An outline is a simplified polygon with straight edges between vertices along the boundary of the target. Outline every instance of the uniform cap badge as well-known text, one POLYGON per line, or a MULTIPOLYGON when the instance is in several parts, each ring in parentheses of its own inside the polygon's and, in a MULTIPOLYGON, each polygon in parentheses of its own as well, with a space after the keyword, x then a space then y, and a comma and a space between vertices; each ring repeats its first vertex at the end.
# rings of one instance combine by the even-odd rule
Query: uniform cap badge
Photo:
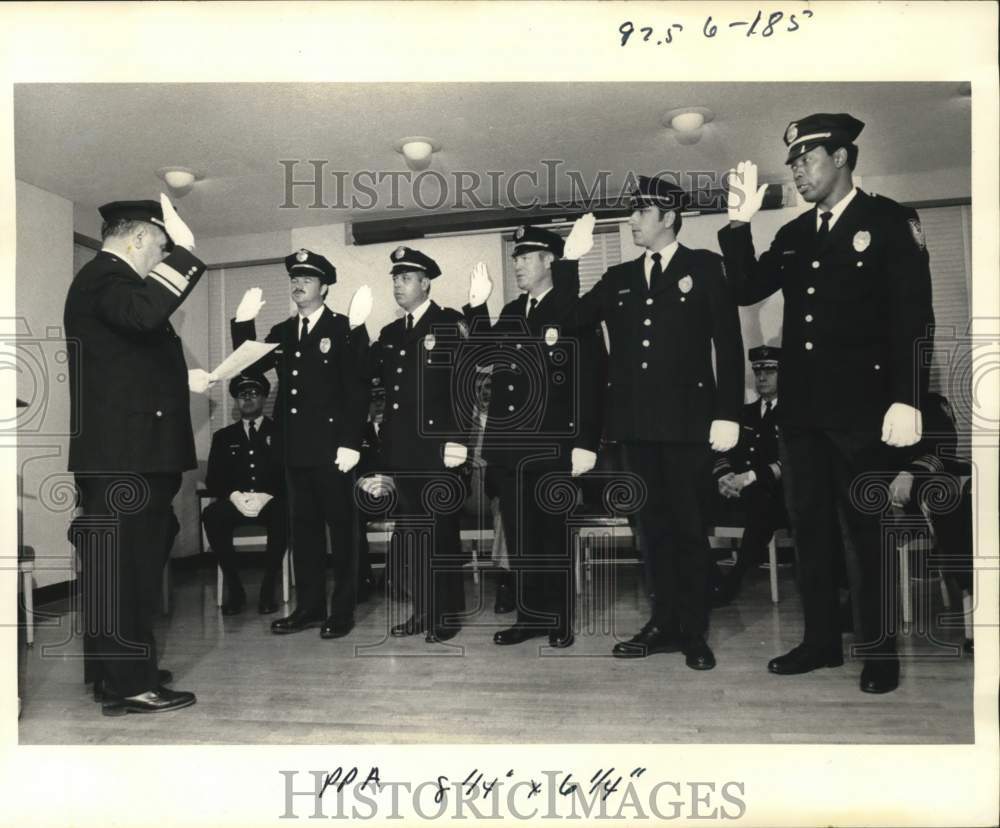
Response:
POLYGON ((678 281, 678 287, 681 292, 685 294, 691 291, 693 287, 693 281, 691 275, 686 275, 678 281))
POLYGON ((550 327, 545 330, 544 339, 547 346, 551 347, 555 345, 559 339, 557 329, 553 327, 550 327))
POLYGON ((308 261, 308 252, 304 249, 300 249, 296 254, 296 260, 301 263, 308 261))
POLYGON ((425 349, 429 351, 433 350, 436 344, 436 339, 435 334, 431 333, 426 335, 423 341, 425 349))
POLYGON ((871 235, 869 231, 858 231, 853 238, 853 246, 856 252, 862 253, 870 246, 871 240, 871 235))
POLYGON ((786 143, 790 143, 796 140, 798 134, 797 123, 793 122, 788 126, 785 136, 786 143))
POLYGON ((911 217, 908 221, 914 240, 920 250, 926 250, 926 244, 924 234, 919 220, 911 217))
POLYGON ((403 258, 405 254, 405 248, 401 246, 395 249, 392 254, 392 258, 397 261, 403 258))
POLYGON ((328 353, 331 349, 331 342, 330 338, 325 337, 320 340, 319 347, 320 351, 324 354, 328 353))

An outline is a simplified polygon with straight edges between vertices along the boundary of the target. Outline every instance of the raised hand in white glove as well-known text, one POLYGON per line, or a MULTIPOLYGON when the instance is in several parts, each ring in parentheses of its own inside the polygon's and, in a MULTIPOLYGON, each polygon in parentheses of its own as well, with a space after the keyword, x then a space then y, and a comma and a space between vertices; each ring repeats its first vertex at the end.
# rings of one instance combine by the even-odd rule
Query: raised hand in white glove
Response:
POLYGON ((578 477, 591 471, 596 464, 597 456, 595 452, 582 448, 573 448, 571 454, 571 477, 578 477))
POLYGON ((342 473, 348 473, 354 468, 360 459, 360 453, 356 450, 341 446, 337 450, 335 460, 335 464, 342 473))
POLYGON ((593 235, 596 219, 592 213, 587 213, 575 221, 570 233, 565 241, 563 258, 567 260, 578 260, 588 253, 594 245, 593 235))
POLYGON ((445 442, 443 461, 446 468, 454 468, 463 464, 467 458, 467 445, 452 442, 445 442))
POLYGON ((748 160, 738 164, 735 170, 729 170, 729 185, 727 205, 728 209, 728 217, 731 221, 750 222, 752 218, 759 210, 762 204, 767 185, 763 184, 758 187, 758 175, 757 166, 752 162, 748 160))
POLYGON ((357 290, 353 296, 350 304, 348 313, 349 321, 349 326, 352 330, 365 323, 371 312, 373 305, 373 297, 372 292, 368 285, 363 285, 357 290))
POLYGON ((194 250, 195 242, 193 234, 184 221, 180 218, 168 197, 161 193, 160 200, 164 223, 164 229, 175 246, 183 247, 189 250, 194 250))
POLYGON ((913 445, 920 441, 922 434, 922 415, 918 409, 897 401, 890 406, 884 417, 881 437, 882 441, 893 447, 904 447, 913 445))
POLYGON ((258 287, 254 287, 247 290, 244 294, 236 310, 235 317, 235 322, 243 322, 255 319, 261 309, 266 302, 262 297, 262 289, 258 287))
POLYGON ((208 372, 203 369, 197 368, 188 370, 188 379, 189 389, 192 393, 203 394, 213 385, 215 381, 208 372))
POLYGON ((482 262, 478 262, 473 268, 470 275, 469 302, 470 307, 478 307, 487 301, 493 290, 493 285, 486 264, 482 262))
POLYGON ((713 420, 711 424, 709 438, 712 450, 723 452, 731 449, 736 445, 739 435, 739 424, 733 421, 717 420, 713 420))

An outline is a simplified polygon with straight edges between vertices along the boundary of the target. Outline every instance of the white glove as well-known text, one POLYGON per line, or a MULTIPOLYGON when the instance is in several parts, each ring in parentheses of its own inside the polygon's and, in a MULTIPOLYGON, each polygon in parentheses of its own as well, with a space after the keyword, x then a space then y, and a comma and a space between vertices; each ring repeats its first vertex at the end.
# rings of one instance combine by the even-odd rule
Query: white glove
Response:
POLYGON ((467 456, 467 445, 451 442, 446 442, 444 450, 444 464, 446 468, 454 468, 459 466, 466 462, 467 456))
POLYGON ((884 417, 881 437, 882 441, 893 447, 904 447, 913 445, 920 441, 922 434, 922 416, 919 410, 903 403, 896 402, 890 406, 884 417))
POLYGON ((247 498, 248 506, 251 512, 251 516, 256 517, 272 498, 272 495, 261 492, 254 492, 252 493, 245 493, 243 497, 247 498))
POLYGON ((902 507, 908 504, 912 495, 912 488, 914 480, 913 473, 906 471, 901 471, 894 479, 890 485, 890 494, 892 506, 902 507))
POLYGON ((571 454, 571 477, 577 477, 587 473, 593 469, 596 464, 597 456, 595 452, 581 448, 573 448, 571 454))
POLYGON ((739 435, 739 423, 733 421, 717 420, 713 420, 711 424, 709 438, 712 450, 723 452, 731 449, 736 445, 739 435))
POLYGON ((161 193, 160 198, 165 230, 170 239, 176 246, 183 247, 189 250, 193 250, 195 246, 194 236, 186 224, 178 215, 168 197, 161 193))
POLYGON ((490 278, 487 266, 484 262, 479 262, 473 268, 470 277, 469 300, 469 305, 474 308, 479 306, 486 302, 491 294, 493 289, 493 284, 490 278))
POLYGON ((738 164, 735 170, 729 170, 728 216, 731 221, 749 222, 761 207, 767 185, 763 184, 758 187, 758 177, 757 166, 749 160, 738 164))
POLYGON ((188 378, 189 390, 194 393, 203 394, 214 384, 215 380, 208 372, 203 369, 197 368, 188 370, 188 378))
POLYGON ((236 322, 243 322, 255 319, 261 309, 266 302, 262 297, 262 290, 258 287, 254 287, 247 290, 241 300, 236 310, 235 319, 236 322))
POLYGON ((371 289, 366 285, 362 285, 354 294, 351 301, 348 312, 349 322, 349 327, 353 329, 365 323, 371 312, 373 305, 373 297, 371 289))
POLYGON ((335 460, 335 464, 342 473, 349 473, 356 465, 360 459, 360 453, 356 450, 340 446, 337 450, 335 460))
POLYGON ((239 491, 235 491, 230 494, 229 500, 240 513, 247 517, 251 517, 255 516, 252 510, 248 494, 239 491))
POLYGON ((596 219, 592 213, 588 213, 575 221, 570 233, 565 241, 563 258, 567 260, 578 260, 588 253, 594 245, 593 235, 596 219))
POLYGON ((363 491, 370 496, 378 498, 388 494, 392 486, 392 479, 386 475, 377 474, 362 478, 359 482, 359 484, 363 491))

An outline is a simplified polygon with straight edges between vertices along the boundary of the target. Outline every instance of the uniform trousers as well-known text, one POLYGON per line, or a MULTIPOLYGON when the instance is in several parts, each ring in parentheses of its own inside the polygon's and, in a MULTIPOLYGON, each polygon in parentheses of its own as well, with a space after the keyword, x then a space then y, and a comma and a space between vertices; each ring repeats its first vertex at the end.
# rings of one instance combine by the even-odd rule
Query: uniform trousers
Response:
POLYGON ((288 504, 282 498, 271 498, 256 517, 246 517, 228 499, 220 498, 205 507, 202 517, 210 547, 215 554, 226 581, 234 588, 240 585, 238 557, 233 544, 233 530, 241 526, 264 526, 267 532, 267 542, 265 556, 265 578, 273 580, 278 574, 288 543, 288 504))
POLYGON ((689 636, 703 636, 708 626, 707 596, 711 557, 705 527, 710 508, 712 455, 708 443, 677 443, 641 441, 623 443, 625 468, 642 479, 646 487, 645 500, 638 513, 638 525, 648 572, 652 581, 652 622, 661 629, 689 636))
POLYGON ((566 633, 572 630, 574 597, 572 547, 568 534, 565 509, 559 509, 559 495, 545 490, 555 482, 545 471, 522 467, 518 470, 500 469, 493 479, 499 492, 500 510, 510 568, 517 576, 517 623, 547 628, 557 632, 566 633))
POLYGON ((343 474, 332 464, 322 466, 287 469, 293 557, 296 579, 297 611, 317 615, 326 615, 326 531, 329 526, 332 548, 332 558, 335 583, 330 603, 329 615, 335 622, 352 623, 356 603, 357 571, 357 546, 354 534, 359 530, 353 504, 353 473, 343 474))
POLYGON ((842 520, 856 554, 858 583, 853 593, 859 597, 861 630, 856 637, 859 655, 885 656, 895 651, 895 601, 890 599, 895 589, 895 544, 885 531, 880 501, 888 502, 888 482, 892 477, 889 453, 876 432, 851 430, 831 430, 784 426, 779 443, 789 514, 798 550, 800 587, 805 623, 804 644, 821 652, 841 650, 839 595, 840 546, 838 540, 842 520), (873 486, 887 493, 881 496, 873 486))
POLYGON ((467 491, 459 475, 449 469, 433 473, 414 471, 398 471, 391 474, 397 498, 388 516, 395 522, 390 551, 394 578, 405 569, 407 576, 401 586, 411 597, 413 617, 427 619, 429 630, 460 626, 458 617, 465 609, 463 566, 466 559, 461 545, 459 513, 467 491))
POLYGON ((111 692, 127 697, 158 688, 158 661, 153 626, 163 569, 179 525, 170 505, 182 482, 180 473, 150 474, 132 473, 93 475, 79 473, 75 476, 83 515, 71 527, 72 539, 80 555, 85 682, 103 681, 111 692))

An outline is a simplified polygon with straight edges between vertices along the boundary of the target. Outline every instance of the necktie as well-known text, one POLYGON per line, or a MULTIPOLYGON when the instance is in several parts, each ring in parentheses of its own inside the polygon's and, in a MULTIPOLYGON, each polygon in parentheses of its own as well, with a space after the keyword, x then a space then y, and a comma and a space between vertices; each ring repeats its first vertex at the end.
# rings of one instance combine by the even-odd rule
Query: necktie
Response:
POLYGON ((820 214, 821 224, 817 233, 817 243, 820 248, 825 244, 830 231, 829 222, 833 215, 831 211, 826 211, 820 214))
POLYGON ((772 413, 773 407, 773 400, 765 401, 764 410, 762 417, 762 419, 766 418, 772 413))
POLYGON ((651 255, 653 263, 650 273, 649 285, 649 289, 652 290, 657 287, 659 281, 662 276, 661 254, 657 252, 651 255))
POLYGON ((248 436, 250 443, 254 442, 257 432, 255 425, 253 421, 248 421, 248 436))
POLYGON ((412 314, 406 314, 406 331, 408 332, 412 331, 413 327, 413 318, 412 314))
POLYGON ((531 314, 535 309, 539 301, 535 298, 530 298, 528 310, 525 318, 530 318, 531 314))
POLYGON ((308 317, 303 317, 302 322, 300 336, 300 341, 304 340, 308 334, 309 328, 309 321, 308 317))

